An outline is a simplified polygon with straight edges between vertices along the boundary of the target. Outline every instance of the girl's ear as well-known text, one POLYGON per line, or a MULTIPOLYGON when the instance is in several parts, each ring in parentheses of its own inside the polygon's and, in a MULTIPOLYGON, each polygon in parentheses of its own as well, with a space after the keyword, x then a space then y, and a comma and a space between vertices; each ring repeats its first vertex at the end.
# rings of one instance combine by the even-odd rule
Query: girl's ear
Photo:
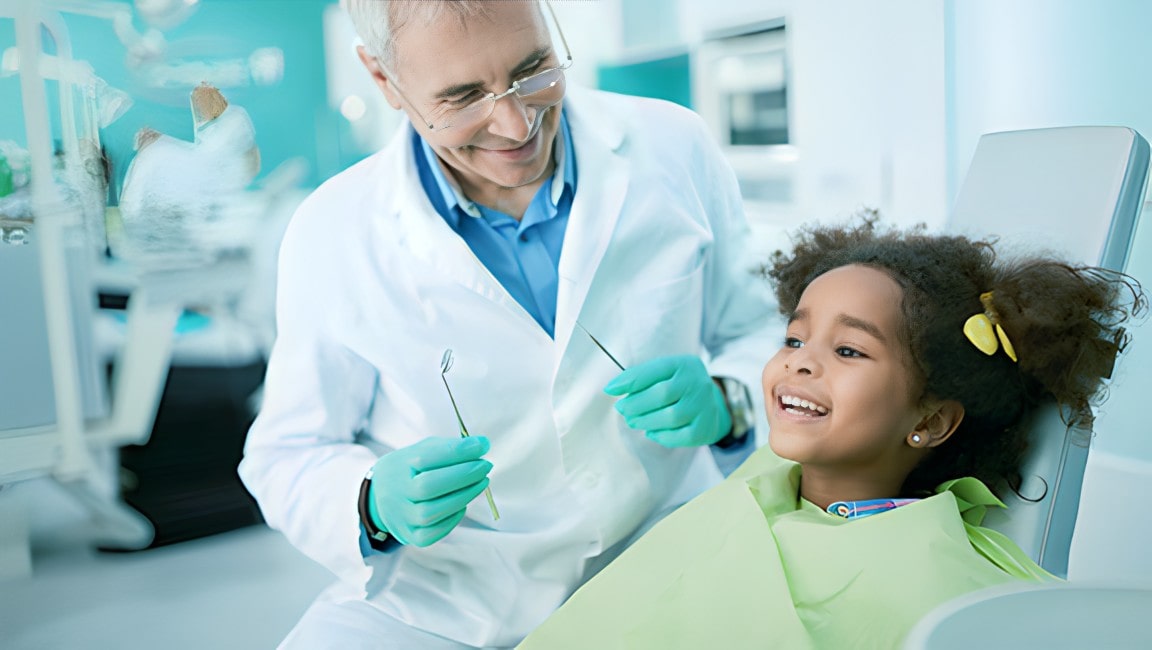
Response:
POLYGON ((915 448, 930 448, 938 446, 947 440, 960 424, 964 416, 964 408, 960 403, 954 400, 946 400, 932 405, 928 413, 906 439, 908 445, 915 448))

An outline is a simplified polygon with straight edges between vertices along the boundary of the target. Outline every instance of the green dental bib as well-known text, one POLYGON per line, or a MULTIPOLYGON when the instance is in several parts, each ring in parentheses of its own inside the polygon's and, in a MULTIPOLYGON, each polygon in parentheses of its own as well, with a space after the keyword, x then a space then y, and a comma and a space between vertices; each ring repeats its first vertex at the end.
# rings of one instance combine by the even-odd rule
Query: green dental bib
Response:
POLYGON ((943 484, 934 496, 856 521, 835 516, 798 497, 800 466, 777 457, 766 446, 752 455, 731 477, 670 515, 577 592, 521 644, 523 649, 601 648, 635 649, 896 647, 915 623, 935 606, 962 594, 1014 580, 1054 580, 1002 534, 978 526, 987 508, 1004 506, 981 482, 968 477, 943 484))

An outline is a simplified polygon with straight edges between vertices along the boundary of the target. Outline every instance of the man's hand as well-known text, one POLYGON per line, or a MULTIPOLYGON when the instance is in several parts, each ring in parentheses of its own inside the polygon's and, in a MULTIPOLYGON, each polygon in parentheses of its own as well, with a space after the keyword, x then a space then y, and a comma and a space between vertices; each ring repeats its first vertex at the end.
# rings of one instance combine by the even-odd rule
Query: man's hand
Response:
POLYGON ((403 544, 426 547, 442 539, 464 518, 466 506, 488 486, 492 463, 480 457, 489 450, 489 440, 481 435, 458 439, 428 438, 409 446, 384 455, 375 463, 369 497, 369 512, 376 524, 403 544))
POLYGON ((606 385, 603 391, 614 396, 627 395, 616 402, 616 408, 624 417, 629 427, 646 431, 647 437, 667 447, 699 446, 712 444, 724 437, 733 426, 722 392, 709 375, 703 363, 697 356, 684 355, 658 358, 629 368, 606 385))

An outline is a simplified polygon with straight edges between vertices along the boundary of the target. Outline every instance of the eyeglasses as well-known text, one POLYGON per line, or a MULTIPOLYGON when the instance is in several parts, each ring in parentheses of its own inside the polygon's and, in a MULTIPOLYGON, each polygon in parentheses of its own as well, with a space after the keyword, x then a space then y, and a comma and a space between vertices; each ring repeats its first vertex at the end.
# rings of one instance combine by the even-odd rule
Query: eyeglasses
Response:
MULTIPOLYGON (((499 94, 491 93, 471 101, 465 100, 466 104, 458 107, 451 106, 438 110, 426 117, 395 83, 395 75, 386 70, 392 80, 392 84, 430 131, 436 132, 451 128, 465 130, 476 127, 485 122, 492 114, 498 101, 513 94, 526 106, 530 106, 539 111, 555 106, 564 97, 566 86, 564 71, 572 65, 573 61, 569 47, 549 0, 543 0, 554 23, 565 51, 565 58, 558 66, 541 71, 513 82, 511 87, 499 94)), ((384 63, 378 60, 382 68, 384 63)))

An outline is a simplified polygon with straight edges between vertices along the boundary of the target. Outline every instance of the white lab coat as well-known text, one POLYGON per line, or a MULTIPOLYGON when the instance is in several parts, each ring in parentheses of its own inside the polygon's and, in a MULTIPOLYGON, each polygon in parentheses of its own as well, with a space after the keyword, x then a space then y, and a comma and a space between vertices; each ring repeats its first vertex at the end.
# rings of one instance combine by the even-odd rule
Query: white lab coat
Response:
POLYGON ((740 378, 758 395, 760 368, 779 345, 779 317, 765 281, 750 271, 759 263, 745 253, 749 237, 734 176, 696 115, 674 104, 572 88, 566 97, 579 180, 561 256, 554 341, 510 295, 432 208, 417 178, 408 125, 387 148, 324 183, 300 206, 282 243, 277 312, 278 338, 270 356, 262 410, 250 433, 240 473, 270 523, 305 553, 337 574, 350 590, 403 622, 473 646, 512 646, 566 599, 605 550, 629 536, 652 512, 685 501, 720 479, 707 448, 667 449, 627 427, 602 389, 619 371, 575 324, 577 317, 625 366, 664 355, 706 352, 710 373, 740 378), (441 356, 450 347, 456 360, 447 377, 470 433, 490 437, 491 490, 502 517, 495 523, 483 497, 472 502, 461 525, 435 545, 361 557, 356 502, 360 480, 379 455, 431 436, 456 437, 458 427, 440 376, 441 356))

